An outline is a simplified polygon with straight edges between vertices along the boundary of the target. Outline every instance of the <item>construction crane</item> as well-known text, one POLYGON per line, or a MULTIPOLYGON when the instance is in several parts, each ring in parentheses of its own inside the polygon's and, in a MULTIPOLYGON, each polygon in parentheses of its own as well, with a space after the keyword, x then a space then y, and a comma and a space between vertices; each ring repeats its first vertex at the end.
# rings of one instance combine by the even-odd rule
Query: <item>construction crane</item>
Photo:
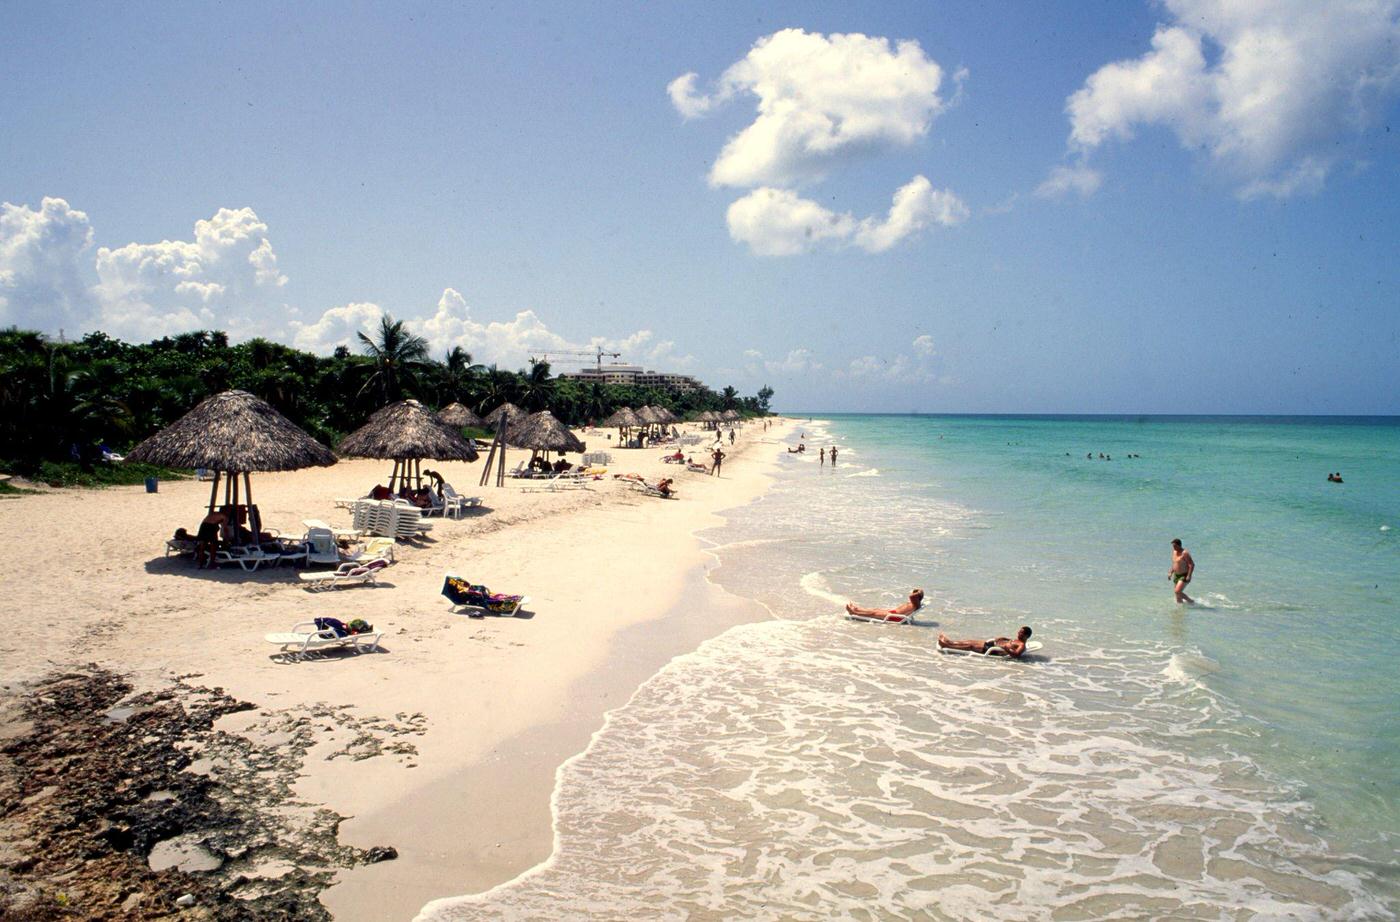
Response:
POLYGON ((601 375, 601 361, 603 357, 619 358, 622 354, 618 352, 610 352, 599 347, 591 350, 556 350, 530 356, 531 364, 543 361, 549 361, 550 356, 577 356, 591 358, 595 360, 599 375, 601 375))

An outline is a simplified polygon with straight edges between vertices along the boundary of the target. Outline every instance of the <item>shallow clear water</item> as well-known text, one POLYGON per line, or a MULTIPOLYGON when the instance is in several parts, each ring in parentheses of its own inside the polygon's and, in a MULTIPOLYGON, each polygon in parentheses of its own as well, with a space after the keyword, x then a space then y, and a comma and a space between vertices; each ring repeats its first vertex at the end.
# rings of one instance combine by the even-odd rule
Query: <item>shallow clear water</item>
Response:
POLYGON ((717 545, 716 583, 768 605, 776 620, 737 628, 672 663, 610 717, 587 751, 563 767, 555 794, 557 849, 549 863, 481 897, 438 902, 424 916, 435 919, 679 916, 697 918, 1391 918, 1400 902, 1396 844, 1400 828, 1400 630, 1400 426, 1394 421, 892 417, 850 417, 809 424, 807 444, 842 444, 838 468, 786 452, 775 489, 706 536, 717 545), (1046 645, 1032 662, 1011 662, 936 651, 936 632, 975 638, 1010 632, 1025 622, 1046 645), (917 584, 930 596, 915 626, 863 625, 838 616, 845 598, 892 605, 917 584), (1195 609, 1173 604, 1167 541, 1179 535, 1196 558, 1195 609))

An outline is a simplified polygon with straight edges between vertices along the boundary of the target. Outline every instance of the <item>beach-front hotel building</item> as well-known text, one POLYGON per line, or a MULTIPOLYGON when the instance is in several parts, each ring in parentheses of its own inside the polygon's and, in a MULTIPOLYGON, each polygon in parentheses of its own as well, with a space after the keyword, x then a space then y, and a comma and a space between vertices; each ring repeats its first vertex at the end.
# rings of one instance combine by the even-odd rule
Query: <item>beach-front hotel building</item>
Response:
POLYGON ((579 380, 584 382, 636 386, 659 387, 681 391, 693 391, 703 387, 702 383, 693 376, 647 370, 637 365, 615 364, 605 364, 594 367, 587 367, 574 371, 561 372, 558 377, 579 380))

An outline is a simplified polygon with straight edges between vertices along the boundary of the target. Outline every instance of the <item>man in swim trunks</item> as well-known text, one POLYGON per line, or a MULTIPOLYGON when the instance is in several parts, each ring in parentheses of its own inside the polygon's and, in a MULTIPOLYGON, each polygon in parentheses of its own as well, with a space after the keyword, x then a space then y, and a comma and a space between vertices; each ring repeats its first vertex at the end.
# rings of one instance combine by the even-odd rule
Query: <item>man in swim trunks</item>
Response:
POLYGON ((202 520, 196 539, 194 562, 197 567, 214 567, 220 539, 225 536, 229 523, 229 517, 220 509, 215 509, 202 520))
POLYGON ((1030 626, 1021 626, 1018 631, 1016 638, 999 637, 981 641, 975 640, 953 641, 941 632, 938 637, 938 646, 942 648, 962 650, 983 654, 1002 655, 1014 658, 1020 658, 1026 650, 1026 643, 1033 633, 1030 626))
POLYGON ((910 615, 921 608, 924 595, 923 589, 916 588, 911 591, 908 601, 892 609, 876 609, 860 607, 849 601, 846 608, 847 614, 869 617, 882 617, 886 615, 910 615))
POLYGON ((1194 571, 1194 561, 1190 553, 1183 547, 1181 539, 1177 538, 1171 541, 1173 562, 1169 577, 1173 585, 1174 593, 1177 604, 1195 604, 1194 600, 1185 593, 1184 589, 1191 581, 1194 571))

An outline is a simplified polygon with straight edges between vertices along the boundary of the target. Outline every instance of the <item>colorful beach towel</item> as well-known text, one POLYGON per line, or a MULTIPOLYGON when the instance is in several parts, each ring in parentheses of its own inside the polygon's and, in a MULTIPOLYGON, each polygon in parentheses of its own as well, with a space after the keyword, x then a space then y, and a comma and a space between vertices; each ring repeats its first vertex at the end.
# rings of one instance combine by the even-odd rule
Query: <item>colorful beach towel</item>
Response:
POLYGON ((467 580, 453 576, 447 576, 441 593, 456 605, 475 607, 499 614, 514 614, 524 600, 523 596, 491 592, 485 585, 472 584, 467 580))

